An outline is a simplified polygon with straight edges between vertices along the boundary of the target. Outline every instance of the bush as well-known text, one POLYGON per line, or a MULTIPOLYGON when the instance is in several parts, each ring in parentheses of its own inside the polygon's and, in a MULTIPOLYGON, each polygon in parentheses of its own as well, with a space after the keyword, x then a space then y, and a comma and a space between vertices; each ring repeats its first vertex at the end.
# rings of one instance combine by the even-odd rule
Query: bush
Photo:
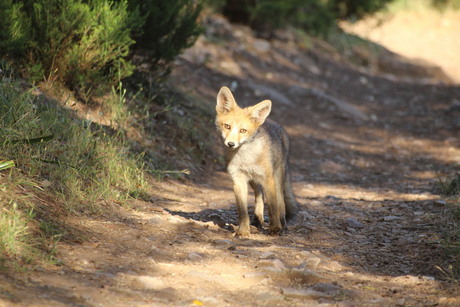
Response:
POLYGON ((127 58, 136 39, 136 46, 149 49, 153 56, 154 62, 169 62, 183 49, 190 46, 201 31, 196 22, 201 7, 188 0, 152 0, 148 1, 134 0, 111 1, 107 0, 3 0, 0 5, 0 54, 19 61, 34 80, 58 80, 85 97, 95 89, 110 85, 130 75, 134 68, 127 58))
POLYGON ((359 19, 383 9, 387 4, 395 0, 331 0, 329 3, 329 7, 336 17, 340 19, 348 18, 359 19))
POLYGON ((191 46, 202 32, 202 28, 197 24, 197 20, 202 8, 201 4, 194 1, 184 0, 130 0, 129 4, 132 10, 138 8, 143 15, 145 22, 140 33, 132 35, 136 42, 135 48, 141 48, 149 51, 154 65, 160 62, 166 63, 174 59, 182 50, 191 46))
POLYGON ((219 9, 233 22, 237 22, 247 24, 259 32, 270 31, 290 25, 300 28, 315 35, 327 35, 329 31, 335 24, 337 19, 350 18, 361 18, 368 14, 371 14, 383 8, 386 4, 393 0, 328 0, 330 1, 316 0, 307 1, 298 0, 207 0, 210 5, 219 9))

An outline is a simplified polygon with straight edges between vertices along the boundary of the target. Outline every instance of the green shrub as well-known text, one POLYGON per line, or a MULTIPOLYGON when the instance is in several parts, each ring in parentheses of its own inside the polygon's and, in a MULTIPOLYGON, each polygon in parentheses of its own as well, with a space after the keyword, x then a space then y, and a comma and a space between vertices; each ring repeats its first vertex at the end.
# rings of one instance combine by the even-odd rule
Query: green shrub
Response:
POLYGON ((341 19, 348 18, 359 19, 383 9, 388 4, 395 0, 329 0, 329 8, 334 14, 337 18, 341 19))
POLYGON ((128 55, 130 46, 134 43, 130 33, 140 28, 141 23, 136 10, 128 11, 126 1, 113 2, 106 0, 93 0, 89 1, 73 0, 28 0, 16 1, 6 0, 0 7, 7 17, 0 22, 0 29, 2 45, 1 53, 19 60, 26 68, 33 79, 59 80, 73 89, 80 89, 80 94, 86 93, 92 88, 97 88, 101 84, 111 84, 114 80, 130 75, 132 67, 124 58, 128 55))
POLYGON ((330 29, 335 26, 337 19, 350 18, 361 18, 367 14, 371 14, 381 9, 389 2, 394 0, 372 0, 368 1, 364 0, 312 0, 308 1, 300 0, 207 0, 210 6, 219 8, 231 21, 247 24, 259 31, 270 31, 274 29, 281 28, 289 25, 297 27, 316 35, 327 35, 330 29))
POLYGON ((136 41, 136 48, 140 48, 148 50, 154 65, 160 62, 166 63, 172 60, 184 49, 192 46, 202 30, 201 26, 197 22, 197 20, 202 8, 201 4, 195 1, 183 0, 130 0, 129 4, 132 9, 138 8, 145 20, 142 31, 134 34, 133 37, 136 41))
POLYGON ((5 0, 0 3, 0 56, 12 58, 21 63, 30 77, 35 80, 58 80, 77 92, 82 98, 86 98, 98 88, 108 89, 119 80, 131 75, 134 67, 127 59, 135 42, 137 47, 147 49, 152 56, 153 64, 169 62, 185 48, 191 46, 201 31, 196 21, 202 7, 189 0, 153 0, 149 1, 133 0, 112 1, 108 0, 5 0))
MULTIPOLYGON (((0 203, 0 264, 6 257, 14 257, 18 256, 23 257, 27 257, 32 248, 28 241, 30 240, 29 235, 30 234, 28 228, 27 223, 30 218, 30 213, 29 216, 17 208, 17 203, 11 200, 7 203, 0 203)), ((0 201, 5 201, 0 198, 0 201)))

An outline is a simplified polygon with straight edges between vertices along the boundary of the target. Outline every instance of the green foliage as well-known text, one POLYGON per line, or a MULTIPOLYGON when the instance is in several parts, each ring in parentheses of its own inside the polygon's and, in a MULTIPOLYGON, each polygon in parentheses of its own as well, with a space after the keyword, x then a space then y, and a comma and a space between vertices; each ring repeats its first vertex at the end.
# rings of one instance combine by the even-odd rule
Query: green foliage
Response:
POLYGON ((0 159, 8 158, 15 161, 21 175, 33 180, 49 182, 50 191, 62 200, 68 210, 81 210, 92 209, 99 201, 110 199, 122 201, 145 188, 142 165, 138 158, 134 158, 130 155, 122 135, 109 137, 101 127, 95 127, 89 123, 76 121, 65 111, 56 106, 53 102, 36 97, 27 92, 20 92, 15 84, 1 81, 0 86, 0 150, 0 159), (53 136, 44 138, 36 143, 29 140, 40 139, 36 136, 53 136))
POLYGON ((30 22, 26 17, 22 9, 24 4, 11 0, 5 0, 0 2, 0 10, 2 17, 0 20, 0 52, 4 54, 10 54, 18 56, 23 56, 25 52, 27 43, 30 36, 30 22))
POLYGON ((119 80, 131 75, 134 67, 127 58, 136 42, 137 47, 146 49, 151 53, 154 64, 161 62, 169 62, 184 49, 192 45, 201 30, 196 21, 202 7, 189 0, 153 0, 149 1, 133 0, 112 1, 108 0, 5 0, 0 3, 0 56, 12 58, 19 62, 32 79, 41 80, 60 81, 86 99, 98 89, 107 89, 119 80))
POLYGON ((327 35, 330 29, 334 27, 337 19, 350 18, 361 18, 368 14, 374 13, 381 9, 392 0, 314 0, 308 1, 296 0, 209 0, 207 2, 212 7, 220 9, 231 21, 243 23, 247 24, 259 31, 270 31, 274 29, 281 28, 289 25, 301 28, 312 34, 319 35, 327 35))
POLYGON ((372 14, 383 9, 388 4, 395 0, 330 0, 328 5, 330 10, 334 12, 334 15, 338 18, 342 19, 347 18, 359 19, 364 17, 367 15, 372 14))
POLYGON ((197 24, 197 20, 202 8, 201 4, 196 4, 196 1, 182 0, 130 0, 129 4, 131 8, 138 8, 145 20, 142 31, 133 36, 136 41, 136 47, 148 50, 154 65, 160 62, 168 62, 174 59, 182 50, 191 47, 203 29, 197 24))
POLYGON ((442 11, 442 10, 453 9, 457 10, 460 9, 460 0, 431 0, 431 4, 436 8, 442 11))
POLYGON ((442 194, 446 196, 452 196, 459 195, 460 193, 460 174, 457 174, 451 178, 446 178, 445 180, 439 179, 439 184, 438 184, 441 195, 442 194))
POLYGON ((1 204, 0 209, 0 261, 6 256, 12 257, 19 256, 26 257, 30 252, 32 247, 28 244, 29 236, 29 232, 27 224, 30 219, 30 214, 28 215, 19 210, 16 202, 10 201, 6 204, 1 204))

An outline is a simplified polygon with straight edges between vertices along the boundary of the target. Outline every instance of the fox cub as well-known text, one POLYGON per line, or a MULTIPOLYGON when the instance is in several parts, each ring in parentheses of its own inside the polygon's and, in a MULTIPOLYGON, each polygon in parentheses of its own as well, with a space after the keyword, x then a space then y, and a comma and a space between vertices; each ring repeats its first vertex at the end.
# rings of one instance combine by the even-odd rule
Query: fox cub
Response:
POLYGON ((221 132, 227 151, 226 156, 227 170, 233 181, 233 185, 239 217, 239 226, 236 236, 248 237, 250 233, 250 222, 248 212, 248 183, 255 192, 255 204, 254 217, 252 222, 254 226, 260 227, 264 226, 264 201, 267 205, 269 214, 269 230, 271 234, 280 234, 286 227, 286 223, 297 215, 297 203, 292 192, 288 167, 288 159, 289 143, 287 134, 281 126, 267 118, 271 110, 271 100, 265 100, 253 106, 241 109, 237 104, 229 88, 223 86, 217 96, 216 115, 216 127, 221 132))

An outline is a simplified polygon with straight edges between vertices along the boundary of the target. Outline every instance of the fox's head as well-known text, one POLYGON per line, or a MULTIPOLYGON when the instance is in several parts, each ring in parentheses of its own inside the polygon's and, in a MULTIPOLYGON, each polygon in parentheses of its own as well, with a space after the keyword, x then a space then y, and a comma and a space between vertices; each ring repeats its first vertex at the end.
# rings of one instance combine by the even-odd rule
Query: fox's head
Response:
POLYGON ((216 110, 217 114, 216 119, 216 124, 217 128, 222 134, 224 141, 224 143, 229 150, 234 150, 238 148, 247 141, 251 139, 255 135, 259 128, 265 121, 271 110, 271 100, 265 100, 253 106, 245 108, 240 108, 237 104, 229 88, 224 86, 220 90, 217 96, 217 101, 216 110))

